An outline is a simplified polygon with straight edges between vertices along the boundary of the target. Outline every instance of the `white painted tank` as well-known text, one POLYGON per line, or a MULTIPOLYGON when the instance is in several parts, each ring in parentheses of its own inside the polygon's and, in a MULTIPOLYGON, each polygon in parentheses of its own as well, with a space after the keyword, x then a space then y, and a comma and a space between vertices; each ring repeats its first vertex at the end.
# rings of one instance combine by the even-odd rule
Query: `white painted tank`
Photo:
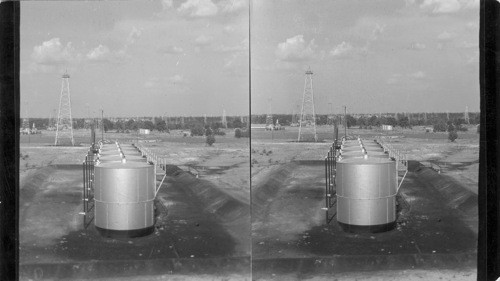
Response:
POLYGON ((395 162, 388 159, 367 157, 369 158, 358 158, 344 159, 337 162, 337 221, 345 231, 352 232, 380 232, 390 230, 395 226, 396 216, 396 212, 395 208, 396 204, 397 178, 395 162))
POLYGON ((104 163, 95 167, 95 227, 101 234, 107 237, 133 237, 146 235, 151 233, 154 229, 154 213, 153 209, 155 194, 155 178, 153 166, 145 163, 130 162, 120 163, 104 163))

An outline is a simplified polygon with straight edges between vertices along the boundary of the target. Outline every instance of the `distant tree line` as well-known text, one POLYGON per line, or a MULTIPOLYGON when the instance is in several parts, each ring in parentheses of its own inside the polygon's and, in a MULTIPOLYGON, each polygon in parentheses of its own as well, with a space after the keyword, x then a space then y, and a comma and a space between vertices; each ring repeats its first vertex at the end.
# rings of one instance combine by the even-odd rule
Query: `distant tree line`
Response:
MULTIPOLYGON (((171 130, 194 130, 196 135, 201 130, 202 132, 207 125, 213 130, 215 135, 223 133, 222 128, 224 127, 220 117, 216 118, 213 117, 207 118, 207 123, 205 124, 205 117, 185 117, 183 123, 179 117, 174 117, 167 119, 169 122, 160 117, 151 117, 141 119, 133 118, 121 118, 114 121, 111 119, 105 118, 101 120, 100 118, 93 119, 77 118, 72 118, 73 124, 73 129, 82 129, 89 128, 91 123, 94 123, 99 129, 102 126, 105 132, 111 131, 122 132, 127 132, 136 131, 139 129, 148 129, 152 131, 167 132, 171 130)), ((36 128, 44 130, 48 129, 51 125, 55 125, 56 120, 51 120, 47 118, 29 118, 29 126, 32 127, 34 123, 36 128)), ((227 127, 232 129, 235 128, 245 128, 249 125, 242 122, 239 117, 226 117, 227 121, 227 127)), ((22 118, 19 123, 22 124, 22 118)))
MULTIPOLYGON (((334 122, 341 124, 345 122, 349 128, 353 127, 366 128, 380 127, 382 125, 398 126, 404 128, 409 128, 413 126, 426 126, 433 127, 435 131, 447 131, 447 127, 450 122, 460 131, 465 123, 464 115, 460 113, 413 113, 409 114, 400 113, 396 114, 371 115, 369 114, 349 114, 345 116, 345 120, 343 115, 337 115, 333 116, 318 114, 316 116, 316 125, 328 125, 334 122)), ((141 119, 133 118, 121 118, 114 121, 105 117, 101 124, 101 119, 95 119, 94 121, 99 129, 103 125, 105 131, 127 132, 136 131, 139 129, 148 129, 153 131, 166 132, 173 130, 194 130, 194 135, 198 135, 207 125, 213 130, 215 135, 222 132, 223 125, 220 117, 207 117, 207 124, 204 117, 184 117, 184 123, 180 117, 170 117, 166 119, 159 117, 145 117, 141 119)), ((235 117, 227 116, 227 127, 231 129, 239 128, 243 130, 249 126, 241 121, 239 117, 235 117)), ((29 118, 29 125, 31 127, 35 124, 36 129, 47 129, 51 121, 47 118, 29 118)), ((277 121, 282 125, 289 126, 294 118, 292 114, 273 114, 273 124, 277 121)), ((73 129, 80 129, 88 128, 90 125, 89 119, 79 118, 73 118, 73 129)), ((260 124, 265 124, 267 115, 251 115, 251 123, 260 124)), ((480 113, 469 113, 469 124, 479 124, 480 117, 480 113)), ((52 119, 52 123, 56 122, 52 119)))
MULTIPOLYGON (((456 128, 462 128, 466 122, 463 114, 457 113, 426 113, 413 113, 409 114, 400 113, 396 114, 372 115, 367 114, 353 115, 349 114, 345 116, 345 121, 343 115, 336 115, 332 116, 316 114, 316 125, 328 125, 334 122, 341 124, 345 122, 348 128, 354 127, 365 128, 367 129, 384 125, 398 126, 404 128, 410 128, 414 126, 437 126, 438 131, 442 131, 447 130, 447 125, 450 121, 456 128)), ((282 125, 287 126, 291 125, 294 118, 292 114, 275 114, 273 117, 273 123, 276 123, 276 119, 282 125)), ((251 121, 255 124, 265 124, 267 116, 265 113, 260 115, 251 115, 251 121)), ((480 117, 480 113, 469 113, 469 124, 479 124, 480 117)), ((299 119, 296 115, 294 119, 299 119)))

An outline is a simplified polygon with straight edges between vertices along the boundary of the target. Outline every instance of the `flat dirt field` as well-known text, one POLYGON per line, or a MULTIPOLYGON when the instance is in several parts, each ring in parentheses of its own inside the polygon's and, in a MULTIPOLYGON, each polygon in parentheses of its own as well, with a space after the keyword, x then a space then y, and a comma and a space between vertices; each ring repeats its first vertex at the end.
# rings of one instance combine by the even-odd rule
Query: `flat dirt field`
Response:
POLYGON ((479 147, 479 136, 472 126, 468 132, 459 132, 456 142, 450 142, 446 133, 425 133, 423 127, 389 132, 374 130, 349 129, 347 134, 369 140, 379 137, 408 155, 408 159, 439 170, 440 174, 429 169, 409 174, 401 189, 412 211, 400 213, 397 229, 387 235, 346 235, 332 222, 330 227, 324 227, 324 211, 319 211, 324 203, 324 168, 321 164, 333 139, 333 128, 318 127, 318 143, 297 142, 298 127, 278 131, 252 130, 252 141, 247 138, 236 139, 230 129, 225 136, 217 136, 213 146, 206 146, 204 137, 184 137, 181 131, 148 135, 105 133, 105 139, 125 143, 139 143, 161 157, 168 159, 167 177, 157 197, 157 204, 166 208, 165 214, 157 216, 157 230, 145 239, 104 239, 91 230, 84 230, 82 224, 82 163, 90 145, 90 130, 75 131, 75 147, 53 146, 55 132, 44 132, 40 135, 20 135, 20 267, 22 280, 50 280, 62 278, 74 280, 208 280, 400 280, 476 280, 476 271, 473 260, 477 235, 477 214, 464 219, 451 205, 438 205, 428 198, 444 196, 420 178, 445 180, 446 186, 460 187, 472 194, 477 194, 479 147), (376 250, 382 264, 393 265, 390 270, 376 270, 362 263, 358 272, 340 271, 333 276, 328 273, 328 263, 340 262, 354 240, 362 242, 354 250, 371 255, 376 250), (402 256, 420 266, 407 268, 395 266, 401 262, 390 253, 402 250, 402 256), (262 185, 281 188, 277 194, 256 198, 262 185), (280 272, 280 261, 293 257, 293 268, 280 272), (249 272, 250 256, 255 259, 254 264, 265 269, 262 274, 249 272), (332 235, 345 242, 344 246, 327 242, 332 235), (449 257, 451 263, 465 261, 466 266, 459 268, 447 266, 449 257), (110 272, 106 274, 86 276, 88 272, 110 272), (116 275, 124 270, 123 261, 127 261, 124 275, 116 275), (310 269, 307 274, 296 273, 303 269, 310 269), (250 216, 251 192, 252 198, 252 223, 250 216), (452 234, 459 235, 461 239, 455 241, 452 234))
MULTIPOLYGON (((156 199, 160 214, 156 216, 155 233, 143 238, 121 239, 101 238, 93 228, 93 223, 87 230, 83 229, 82 202, 83 175, 82 164, 90 145, 90 130, 74 131, 75 146, 53 146, 55 132, 44 131, 41 135, 20 135, 20 264, 21 280, 83 279, 88 278, 95 280, 118 277, 122 280, 219 280, 227 275, 228 280, 250 280, 249 263, 251 245, 250 234, 250 215, 249 138, 235 139, 232 130, 228 130, 226 136, 216 136, 216 142, 211 146, 206 146, 204 137, 184 137, 182 131, 148 135, 105 133, 104 139, 124 143, 139 143, 156 154, 167 159, 166 177, 156 199)), ((163 176, 157 176, 158 184, 163 176)), ((99 131, 96 138, 102 137, 99 131)))
MULTIPOLYGON (((435 133, 426 133, 423 127, 386 132, 375 130, 348 129, 348 136, 359 136, 363 139, 370 140, 380 137, 408 155, 408 160, 420 161, 423 165, 432 163, 437 164, 441 169, 441 173, 450 176, 463 183, 465 187, 477 194, 479 159, 479 135, 475 130, 475 126, 471 126, 468 132, 458 132, 458 138, 453 142, 448 141, 448 133, 443 132, 435 133)), ((333 128, 326 127, 317 127, 318 143, 297 143, 298 127, 288 127, 284 130, 276 131, 252 130, 252 181, 257 181, 266 174, 280 165, 296 160, 323 160, 333 139, 333 128)), ((340 127, 338 136, 343 136, 344 131, 340 127)))
MULTIPOLYGON (((424 172, 410 173, 401 191, 410 204, 411 211, 404 211, 399 216, 397 229, 386 234, 370 235, 345 235, 333 220, 328 227, 324 227, 324 211, 318 216, 320 208, 324 206, 324 168, 321 164, 333 140, 333 127, 317 127, 318 143, 297 142, 298 128, 288 128, 278 131, 252 130, 251 155, 253 209, 252 214, 252 226, 254 270, 252 278, 260 280, 355 280, 476 280, 475 253, 477 234, 477 214, 473 210, 467 219, 447 205, 431 198, 442 196, 432 184, 421 179, 427 176, 438 177, 448 186, 458 187, 472 198, 477 194, 479 151, 479 136, 472 125, 468 132, 459 132, 457 141, 449 142, 447 133, 426 133, 423 128, 416 128, 386 132, 375 130, 348 129, 348 134, 369 141, 379 137, 407 155, 408 160, 439 170, 439 174, 429 169, 424 172), (358 264, 359 272, 353 272, 345 262, 353 255, 375 255, 375 259, 358 264), (408 262, 415 265, 405 269, 403 260, 410 256, 433 260, 429 263, 408 262), (441 260, 469 260, 461 269, 451 264, 440 268, 441 260), (372 262, 379 263, 392 270, 377 270, 365 264, 372 262), (325 273, 330 271, 328 264, 340 271, 333 276, 325 273), (461 236, 463 240, 453 242, 455 235, 461 236), (390 255, 391 251, 399 256, 390 255), (436 225, 436 221, 445 223, 436 225), (288 274, 282 268, 288 268, 288 274)), ((338 135, 343 136, 344 129, 340 127, 338 135)), ((356 264, 355 258, 348 263, 356 264)))

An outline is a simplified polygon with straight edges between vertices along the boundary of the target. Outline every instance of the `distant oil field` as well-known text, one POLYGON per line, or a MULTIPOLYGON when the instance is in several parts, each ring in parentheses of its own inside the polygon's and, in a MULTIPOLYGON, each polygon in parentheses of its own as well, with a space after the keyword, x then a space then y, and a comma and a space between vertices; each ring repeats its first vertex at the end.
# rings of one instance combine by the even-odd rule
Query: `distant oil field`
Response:
MULTIPOLYGON (((191 130, 152 131, 145 135, 137 131, 125 133, 95 131, 97 141, 103 136, 107 147, 117 144, 137 147, 136 155, 147 154, 158 159, 155 183, 160 186, 154 201, 154 230, 152 234, 137 238, 104 237, 97 232, 93 221, 85 227, 82 212, 82 164, 91 146, 90 129, 74 130, 75 146, 53 146, 55 132, 42 130, 41 134, 21 135, 20 173, 20 233, 21 249, 20 269, 25 279, 67 276, 72 278, 93 276, 97 278, 116 277, 119 271, 126 280, 143 280, 144 276, 184 276, 188 271, 202 279, 228 275, 237 280, 251 277, 257 279, 298 279, 328 275, 368 277, 358 270, 377 272, 378 278, 398 278, 411 271, 427 278, 449 278, 454 275, 457 280, 469 280, 475 276, 475 264, 477 228, 477 187, 479 139, 475 126, 462 124, 464 128, 452 143, 447 132, 429 132, 428 126, 396 127, 392 130, 347 128, 348 139, 363 139, 366 144, 382 140, 407 155, 408 171, 398 192, 395 228, 383 233, 351 233, 342 231, 334 217, 327 225, 325 210, 325 174, 324 159, 334 139, 333 125, 317 126, 318 142, 297 142, 298 128, 286 126, 281 130, 252 129, 252 138, 235 137, 235 129, 220 128, 213 145, 206 145, 206 136, 191 136, 191 130)), ((339 127, 339 135, 343 136, 345 128, 339 127)))

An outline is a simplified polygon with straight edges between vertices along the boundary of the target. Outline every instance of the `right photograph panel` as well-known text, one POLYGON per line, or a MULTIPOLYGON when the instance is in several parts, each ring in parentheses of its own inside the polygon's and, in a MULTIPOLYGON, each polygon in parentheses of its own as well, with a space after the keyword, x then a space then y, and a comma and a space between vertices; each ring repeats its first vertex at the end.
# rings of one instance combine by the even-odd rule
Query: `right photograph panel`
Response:
POLYGON ((402 280, 476 280, 477 236, 478 229, 477 192, 479 160, 479 1, 347 1, 252 0, 250 29, 251 67, 251 143, 252 275, 254 280, 402 280))

